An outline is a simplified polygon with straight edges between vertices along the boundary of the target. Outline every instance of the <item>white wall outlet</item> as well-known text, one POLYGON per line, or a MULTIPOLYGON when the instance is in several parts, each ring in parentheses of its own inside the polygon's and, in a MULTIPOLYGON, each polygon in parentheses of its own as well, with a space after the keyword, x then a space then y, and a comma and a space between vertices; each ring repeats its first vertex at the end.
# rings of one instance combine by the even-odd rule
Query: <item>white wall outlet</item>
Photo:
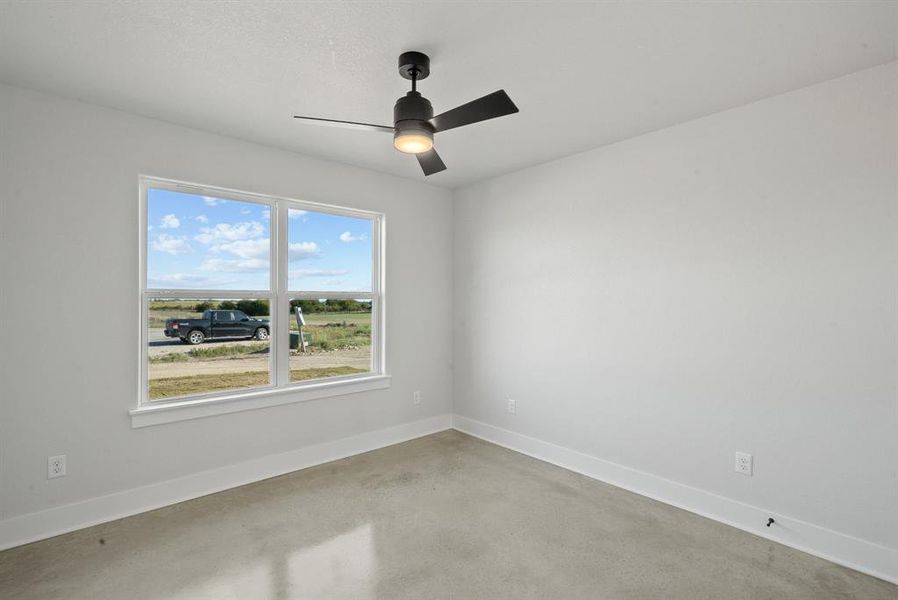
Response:
POLYGON ((736 452, 735 457, 735 472, 752 477, 753 471, 753 457, 751 454, 740 452, 736 452))
POLYGON ((47 469, 47 478, 49 479, 66 476, 66 455, 48 456, 47 469))
POLYGON ((513 415, 516 414, 516 400, 512 399, 508 399, 507 402, 507 412, 513 415))
POLYGON ((421 392, 419 391, 414 391, 413 396, 413 404, 418 406, 421 402, 421 397, 422 399, 421 392))

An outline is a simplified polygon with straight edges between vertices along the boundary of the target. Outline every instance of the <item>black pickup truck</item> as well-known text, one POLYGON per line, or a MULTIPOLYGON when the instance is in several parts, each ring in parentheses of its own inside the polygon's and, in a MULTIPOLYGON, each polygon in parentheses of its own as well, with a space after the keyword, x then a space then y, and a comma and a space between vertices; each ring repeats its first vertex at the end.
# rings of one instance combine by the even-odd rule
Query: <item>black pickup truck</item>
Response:
POLYGON ((239 310, 207 310, 203 314, 201 319, 166 319, 164 333, 166 337, 180 338, 182 342, 194 345, 200 344, 209 339, 238 338, 248 339, 253 338, 261 341, 268 340, 270 335, 270 329, 269 320, 251 318, 239 310))

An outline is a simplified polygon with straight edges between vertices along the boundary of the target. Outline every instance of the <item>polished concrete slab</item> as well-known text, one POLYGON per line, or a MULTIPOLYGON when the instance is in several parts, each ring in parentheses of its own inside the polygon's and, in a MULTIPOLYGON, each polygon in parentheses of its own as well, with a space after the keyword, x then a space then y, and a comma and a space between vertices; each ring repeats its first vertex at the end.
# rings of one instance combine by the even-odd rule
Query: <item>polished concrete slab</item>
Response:
POLYGON ((0 553, 0 599, 80 599, 392 599, 674 599, 757 600, 898 599, 898 587, 786 547, 452 431, 446 432, 54 538, 0 553))

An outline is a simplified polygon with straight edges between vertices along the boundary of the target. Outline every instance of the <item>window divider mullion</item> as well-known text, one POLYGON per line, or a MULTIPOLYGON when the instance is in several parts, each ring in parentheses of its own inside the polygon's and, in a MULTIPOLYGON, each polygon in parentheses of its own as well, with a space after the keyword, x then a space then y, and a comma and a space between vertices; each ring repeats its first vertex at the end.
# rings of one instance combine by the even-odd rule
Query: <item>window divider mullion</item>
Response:
POLYGON ((274 340, 275 348, 274 383, 278 388, 287 385, 290 380, 289 364, 290 356, 290 326, 289 299, 287 294, 289 273, 288 216, 289 206, 287 202, 276 201, 273 207, 274 227, 273 235, 274 244, 271 267, 274 274, 274 300, 272 310, 272 319, 275 333, 274 340))

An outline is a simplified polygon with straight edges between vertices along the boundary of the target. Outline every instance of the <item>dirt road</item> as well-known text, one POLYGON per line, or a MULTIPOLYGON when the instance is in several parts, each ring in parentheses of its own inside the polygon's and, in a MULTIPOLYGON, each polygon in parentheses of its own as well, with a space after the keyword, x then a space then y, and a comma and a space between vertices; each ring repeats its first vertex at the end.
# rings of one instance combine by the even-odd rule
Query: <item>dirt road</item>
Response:
MULTIPOLYGON (((188 362, 149 363, 149 379, 188 376, 202 374, 240 373, 250 371, 263 371, 269 368, 269 356, 234 356, 236 357, 213 358, 202 360, 192 360, 188 362)), ((366 370, 370 368, 370 347, 356 349, 338 350, 323 352, 313 352, 302 354, 291 353, 290 362, 290 369, 303 369, 348 366, 366 370)), ((186 352, 193 347, 177 343, 186 352)), ((169 348, 161 348, 157 354, 171 352, 169 348)), ((260 343, 258 342, 231 342, 226 343, 260 343)), ((153 348, 151 345, 151 357, 153 348)))

